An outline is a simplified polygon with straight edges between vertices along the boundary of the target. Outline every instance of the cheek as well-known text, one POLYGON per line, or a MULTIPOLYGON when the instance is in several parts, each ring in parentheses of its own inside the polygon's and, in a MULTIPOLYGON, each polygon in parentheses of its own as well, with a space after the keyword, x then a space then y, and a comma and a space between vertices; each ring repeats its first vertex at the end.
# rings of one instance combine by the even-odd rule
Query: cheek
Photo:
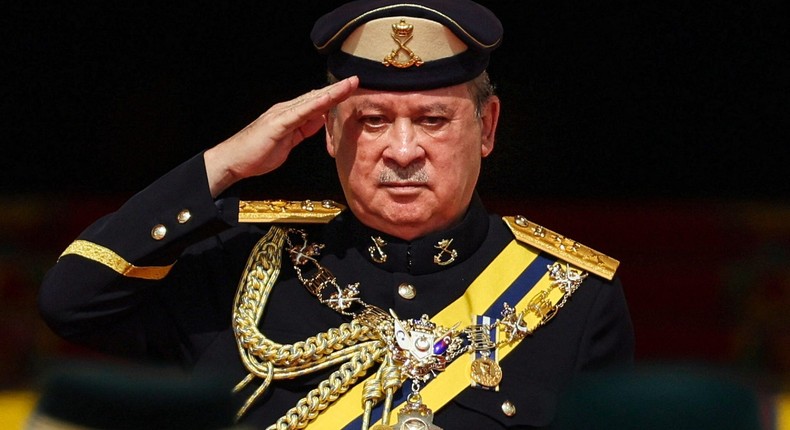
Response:
POLYGON ((433 159, 433 166, 438 174, 449 180, 456 182, 464 182, 471 177, 476 177, 478 171, 481 163, 480 148, 473 145, 462 147, 449 151, 443 156, 438 156, 433 159))
POLYGON ((339 173, 344 174, 348 174, 351 166, 353 165, 353 152, 348 151, 344 150, 344 146, 336 146, 334 155, 335 159, 338 169, 339 173))
POLYGON ((340 180, 347 192, 351 191, 356 195, 361 195, 366 193, 376 186, 376 179, 378 175, 378 169, 377 169, 379 158, 376 153, 363 145, 356 145, 342 144, 337 147, 335 159, 340 180))
POLYGON ((338 148, 337 155, 338 164, 343 166, 344 171, 350 174, 352 172, 356 175, 363 174, 370 163, 371 165, 371 155, 367 152, 363 146, 351 145, 342 145, 338 148))
POLYGON ((474 190, 479 176, 481 161, 479 153, 472 153, 473 149, 470 148, 465 151, 459 151, 440 163, 434 164, 434 173, 436 180, 437 192, 442 200, 463 202, 467 200, 474 190))

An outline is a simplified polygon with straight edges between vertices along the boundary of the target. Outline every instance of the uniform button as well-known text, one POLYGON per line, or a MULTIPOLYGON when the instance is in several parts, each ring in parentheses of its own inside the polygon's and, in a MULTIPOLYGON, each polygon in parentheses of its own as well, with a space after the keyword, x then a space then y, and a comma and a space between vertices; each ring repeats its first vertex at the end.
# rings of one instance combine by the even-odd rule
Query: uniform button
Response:
POLYGON ((403 283, 398 286, 398 294, 403 298, 409 300, 413 299, 416 295, 416 288, 412 285, 407 283, 403 283))
POLYGON ((184 224, 190 220, 191 218, 191 213, 188 209, 184 209, 179 212, 177 216, 177 220, 179 224, 184 224))
POLYGON ((157 224, 159 225, 154 226, 152 230, 151 231, 151 237, 156 240, 162 240, 165 236, 167 232, 167 230, 165 226, 161 224, 157 224))
POLYGON ((503 412, 506 416, 511 417, 515 415, 516 413, 516 408, 514 404, 510 401, 506 400, 502 405, 501 407, 503 412))

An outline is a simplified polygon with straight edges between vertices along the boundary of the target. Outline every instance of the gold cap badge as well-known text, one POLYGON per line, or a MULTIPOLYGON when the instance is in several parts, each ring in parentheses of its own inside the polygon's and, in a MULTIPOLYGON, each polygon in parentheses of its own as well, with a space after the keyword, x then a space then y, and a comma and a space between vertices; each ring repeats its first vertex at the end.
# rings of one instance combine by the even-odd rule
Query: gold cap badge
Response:
POLYGON ((392 39, 399 45, 391 53, 384 58, 383 63, 386 66, 392 66, 398 68, 407 68, 413 66, 419 66, 423 64, 422 59, 413 52, 407 45, 413 37, 414 26, 406 22, 404 18, 397 23, 392 25, 392 39), (407 58, 400 60, 405 57, 407 58))

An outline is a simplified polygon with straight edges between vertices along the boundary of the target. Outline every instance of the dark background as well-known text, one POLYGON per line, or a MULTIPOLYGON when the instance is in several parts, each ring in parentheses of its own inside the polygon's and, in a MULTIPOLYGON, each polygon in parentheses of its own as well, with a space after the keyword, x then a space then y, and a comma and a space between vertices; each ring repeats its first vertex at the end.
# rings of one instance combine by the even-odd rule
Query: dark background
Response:
MULTIPOLYGON (((494 54, 490 69, 505 104, 497 148, 487 165, 481 188, 485 192, 519 197, 732 198, 785 199, 790 195, 790 182, 786 178, 790 74, 785 2, 777 1, 561 1, 487 2, 503 21, 506 33, 501 48, 494 54)), ((285 2, 259 1, 209 2, 21 2, 5 10, 2 28, 2 114, 4 153, 0 176, 3 193, 131 193, 188 157, 231 135, 273 104, 323 85, 323 60, 314 52, 308 35, 314 20, 339 2, 294 0, 285 2)), ((296 151, 295 157, 306 162, 290 163, 273 177, 258 181, 272 194, 336 192, 335 176, 318 139, 296 151)))
MULTIPOLYGON (((479 190, 490 208, 502 214, 520 214, 623 261, 620 270, 635 325, 638 361, 689 360, 765 373, 774 381, 790 381, 790 181, 787 177, 790 62, 787 3, 778 0, 738 1, 642 0, 638 1, 544 0, 484 2, 501 17, 505 28, 503 45, 495 52, 489 69, 504 103, 496 149, 485 163, 479 190)), ((0 388, 27 388, 54 357, 87 354, 53 337, 34 311, 36 288, 59 254, 84 227, 177 164, 235 133, 272 105, 324 85, 324 67, 308 36, 314 20, 338 2, 294 0, 292 1, 146 1, 14 2, 0 13, 0 139, 0 341, 0 388)), ((275 173, 247 182, 249 198, 319 199, 341 195, 321 135, 296 148, 289 162, 275 173)))

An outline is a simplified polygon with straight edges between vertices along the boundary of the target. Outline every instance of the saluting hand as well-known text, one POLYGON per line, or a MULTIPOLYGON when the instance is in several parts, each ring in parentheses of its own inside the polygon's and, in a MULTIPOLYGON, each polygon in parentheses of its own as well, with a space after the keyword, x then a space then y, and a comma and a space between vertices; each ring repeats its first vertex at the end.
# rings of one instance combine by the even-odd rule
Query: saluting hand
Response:
POLYGON ((323 115, 336 105, 347 98, 358 86, 358 78, 351 77, 320 89, 311 91, 292 100, 275 104, 250 124, 233 136, 205 152, 204 156, 211 194, 215 197, 236 182, 242 179, 271 172, 284 163, 292 149, 301 142, 321 129, 324 122, 323 115))

